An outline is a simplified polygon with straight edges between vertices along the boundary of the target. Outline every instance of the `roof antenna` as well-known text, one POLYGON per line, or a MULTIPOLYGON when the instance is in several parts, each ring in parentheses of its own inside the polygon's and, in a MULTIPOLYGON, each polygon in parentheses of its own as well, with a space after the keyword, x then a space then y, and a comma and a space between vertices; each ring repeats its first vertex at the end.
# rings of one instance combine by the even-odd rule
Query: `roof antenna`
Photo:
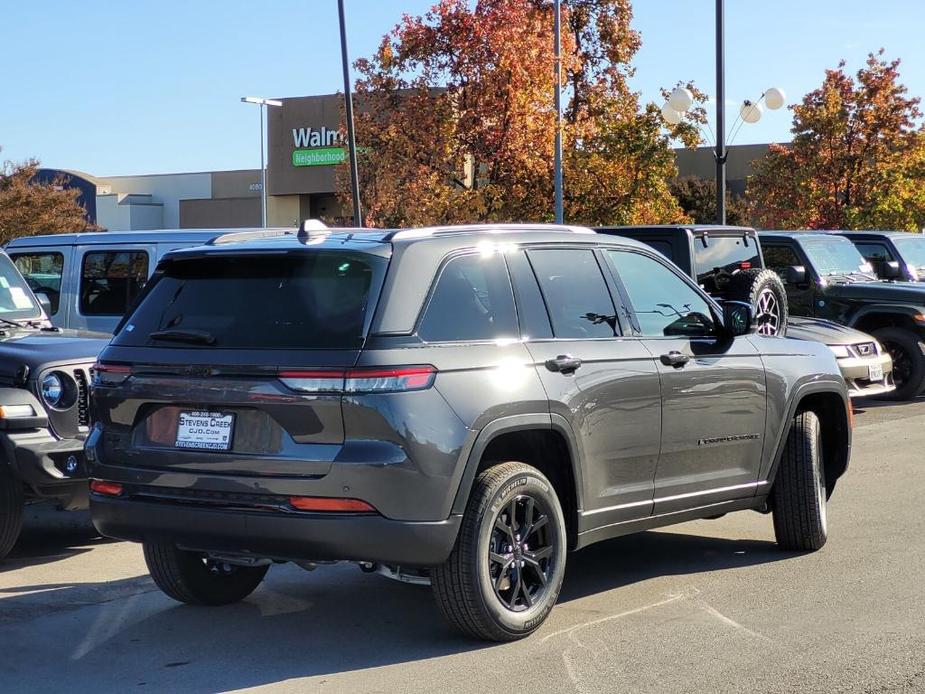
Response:
POLYGON ((311 233, 313 232, 328 231, 328 226, 318 219, 308 219, 303 221, 298 232, 297 237, 300 240, 306 240, 319 235, 318 233, 311 233))

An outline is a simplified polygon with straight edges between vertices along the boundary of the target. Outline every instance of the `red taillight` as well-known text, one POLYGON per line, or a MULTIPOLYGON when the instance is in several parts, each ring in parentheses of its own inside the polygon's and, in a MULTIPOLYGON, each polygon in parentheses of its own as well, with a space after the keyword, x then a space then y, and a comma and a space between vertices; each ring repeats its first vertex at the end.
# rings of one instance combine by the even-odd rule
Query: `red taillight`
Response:
POLYGON ((120 496, 123 492, 123 486, 118 483, 99 480, 92 480, 90 483, 90 488, 92 492, 108 496, 120 496))
POLYGON ((375 509, 368 503, 359 499, 343 498, 313 497, 294 496, 289 499, 290 506, 302 511, 325 512, 370 513, 376 513, 375 509))
POLYGON ((739 265, 740 269, 743 270, 751 269, 752 265, 750 261, 741 261, 739 265))
POLYGON ((93 386, 114 386, 119 385, 125 381, 131 374, 131 367, 125 365, 109 364, 97 362, 91 369, 91 381, 93 386))
POLYGON ((287 387, 300 392, 323 393, 369 393, 400 392, 427 389, 432 385, 437 371, 432 365, 382 368, 362 368, 346 370, 288 370, 279 372, 278 377, 287 387))

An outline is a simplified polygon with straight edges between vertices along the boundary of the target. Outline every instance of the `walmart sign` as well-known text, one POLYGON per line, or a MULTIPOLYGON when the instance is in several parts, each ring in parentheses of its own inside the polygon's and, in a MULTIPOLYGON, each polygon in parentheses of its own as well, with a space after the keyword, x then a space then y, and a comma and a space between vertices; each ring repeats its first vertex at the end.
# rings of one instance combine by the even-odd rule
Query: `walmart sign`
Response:
POLYGON ((309 128, 292 128, 292 135, 295 148, 292 154, 292 165, 296 167, 315 166, 327 166, 339 164, 346 158, 346 150, 342 147, 343 137, 339 131, 322 126, 320 129, 309 128))

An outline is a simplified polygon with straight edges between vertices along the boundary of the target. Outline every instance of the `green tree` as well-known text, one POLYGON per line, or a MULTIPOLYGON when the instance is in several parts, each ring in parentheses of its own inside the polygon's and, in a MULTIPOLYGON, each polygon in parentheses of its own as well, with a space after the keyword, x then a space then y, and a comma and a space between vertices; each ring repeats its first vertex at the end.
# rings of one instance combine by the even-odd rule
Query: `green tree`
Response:
MULTIPOLYGON (((689 217, 691 222, 699 224, 711 224, 715 223, 717 213, 716 204, 716 184, 715 179, 705 179, 695 176, 689 176, 676 179, 670 183, 670 189, 685 214, 689 217)), ((725 193, 727 224, 745 226, 749 225, 749 212, 747 203, 744 197, 735 195, 729 189, 725 193)))
POLYGON ((87 231, 99 229, 85 219, 85 209, 76 201, 80 191, 65 187, 63 180, 56 180, 50 183, 41 183, 33 180, 40 164, 35 159, 20 163, 5 161, 0 169, 0 243, 4 243, 14 238, 39 234, 87 231))
POLYGON ((845 72, 843 60, 836 69, 827 71, 821 87, 807 94, 800 104, 793 106, 793 142, 788 146, 772 145, 767 155, 755 164, 755 174, 749 179, 748 193, 757 223, 766 228, 855 229, 859 228, 918 229, 925 223, 925 139, 920 123, 919 99, 907 96, 907 88, 899 82, 899 60, 885 61, 882 50, 869 56, 865 66, 852 77, 845 72))

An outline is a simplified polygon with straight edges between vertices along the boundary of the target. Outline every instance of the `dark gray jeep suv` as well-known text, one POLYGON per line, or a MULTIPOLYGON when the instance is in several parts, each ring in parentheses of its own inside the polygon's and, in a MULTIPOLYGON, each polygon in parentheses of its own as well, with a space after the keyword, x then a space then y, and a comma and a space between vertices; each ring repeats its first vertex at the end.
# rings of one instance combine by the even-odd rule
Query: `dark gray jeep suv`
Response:
POLYGON ((493 640, 513 640, 537 630, 558 598, 568 550, 635 531, 746 509, 773 512, 777 540, 786 549, 815 550, 826 542, 826 502, 849 459, 851 409, 835 359, 825 345, 754 335, 747 303, 717 304, 658 253, 635 241, 568 227, 492 226, 389 231, 337 230, 256 238, 246 235, 167 255, 94 368, 95 427, 87 440, 93 520, 103 534, 141 542, 152 578, 168 596, 192 604, 224 604, 242 599, 257 587, 272 562, 293 561, 309 568, 323 561, 354 560, 367 570, 432 584, 438 605, 451 623, 470 635, 493 640))

